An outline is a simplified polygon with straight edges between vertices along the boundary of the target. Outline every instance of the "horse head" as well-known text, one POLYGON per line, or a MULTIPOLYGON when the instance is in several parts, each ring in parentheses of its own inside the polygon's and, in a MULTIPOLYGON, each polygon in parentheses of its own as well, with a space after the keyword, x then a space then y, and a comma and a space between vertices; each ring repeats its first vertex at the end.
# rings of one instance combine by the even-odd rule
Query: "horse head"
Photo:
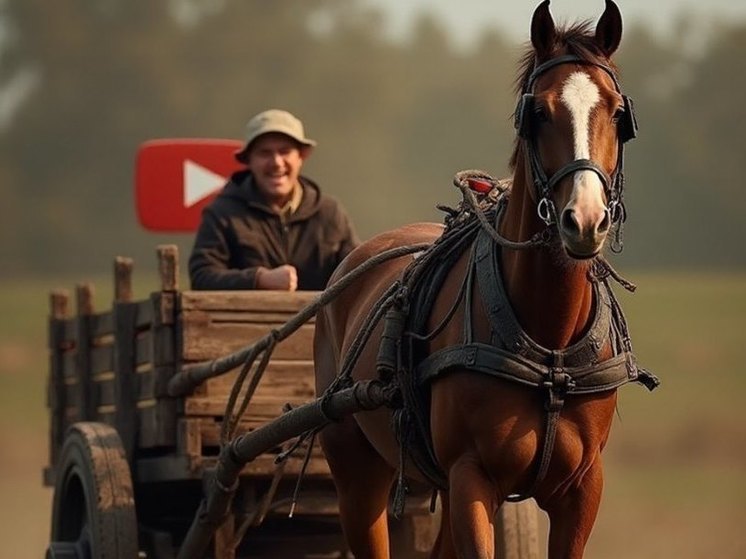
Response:
POLYGON ((590 259, 600 253, 612 226, 620 226, 625 217, 622 196, 623 182, 623 144, 635 136, 636 126, 631 101, 622 93, 611 57, 618 48, 622 33, 621 15, 615 3, 610 0, 593 33, 586 22, 560 31, 556 28, 549 10, 549 0, 545 0, 535 11, 531 25, 531 51, 525 56, 515 117, 518 140, 513 160, 517 172, 516 183, 527 186, 539 219, 548 226, 556 223, 561 243, 567 255, 576 260, 590 259))

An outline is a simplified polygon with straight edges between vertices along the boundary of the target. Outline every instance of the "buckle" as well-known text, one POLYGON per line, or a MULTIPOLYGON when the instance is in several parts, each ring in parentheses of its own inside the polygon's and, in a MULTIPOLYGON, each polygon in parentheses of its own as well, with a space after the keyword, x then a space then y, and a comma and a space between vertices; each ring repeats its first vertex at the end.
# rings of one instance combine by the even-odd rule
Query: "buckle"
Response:
POLYGON ((563 407, 565 396, 575 388, 576 384, 574 379, 561 367, 550 367, 547 377, 542 383, 542 387, 547 389, 549 397, 546 406, 548 411, 557 411, 563 407))

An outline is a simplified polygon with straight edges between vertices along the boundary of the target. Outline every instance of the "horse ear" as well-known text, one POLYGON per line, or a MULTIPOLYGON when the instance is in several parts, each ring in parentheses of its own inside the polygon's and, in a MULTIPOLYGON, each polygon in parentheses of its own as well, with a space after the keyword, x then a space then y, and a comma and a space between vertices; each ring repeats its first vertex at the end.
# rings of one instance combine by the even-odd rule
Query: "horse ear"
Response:
POLYGON ((620 43, 622 34, 622 21, 621 14, 618 7, 613 0, 606 0, 606 5, 605 10, 598 22, 595 34, 595 42, 607 58, 610 58, 617 49, 620 43))
POLYGON ((544 0, 536 9, 533 15, 531 23, 531 41, 536 53, 537 59, 542 60, 548 58, 551 54, 555 42, 556 34, 555 25, 549 10, 550 0, 544 0))

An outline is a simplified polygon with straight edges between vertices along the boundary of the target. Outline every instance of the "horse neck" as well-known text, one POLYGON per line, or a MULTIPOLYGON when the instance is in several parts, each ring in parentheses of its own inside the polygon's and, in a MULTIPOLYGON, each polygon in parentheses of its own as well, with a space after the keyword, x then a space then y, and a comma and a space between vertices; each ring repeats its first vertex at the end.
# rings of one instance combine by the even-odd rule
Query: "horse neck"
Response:
MULTIPOLYGON (((543 247, 520 250, 501 249, 501 266, 506 292, 519 323, 532 339, 549 349, 560 349, 568 346, 578 339, 586 329, 590 320, 593 304, 593 289, 587 277, 587 266, 569 261, 565 255, 559 255, 559 248, 543 247)), ((546 226, 537 216, 536 203, 530 193, 530 181, 523 162, 519 156, 510 197, 500 228, 501 235, 514 240, 526 240, 546 226)))

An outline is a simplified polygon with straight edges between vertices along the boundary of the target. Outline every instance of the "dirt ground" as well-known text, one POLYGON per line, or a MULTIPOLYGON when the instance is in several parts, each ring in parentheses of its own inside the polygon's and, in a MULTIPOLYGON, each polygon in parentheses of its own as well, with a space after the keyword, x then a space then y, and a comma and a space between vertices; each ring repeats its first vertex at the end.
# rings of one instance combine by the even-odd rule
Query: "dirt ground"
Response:
MULTIPOLYGON (((633 277, 644 289, 622 302, 628 315, 639 359, 663 378, 661 390, 649 395, 642 387, 624 387, 620 393, 619 412, 607 450, 605 494, 586 557, 604 559, 740 559, 746 556, 746 533, 742 525, 746 512, 746 426, 742 414, 746 383, 742 356, 746 341, 743 319, 746 314, 746 275, 722 277, 633 277)), ((6 319, 0 326, 0 500, 0 558, 37 559, 43 556, 48 537, 52 491, 42 486, 42 470, 47 461, 47 418, 45 406, 46 350, 45 330, 46 298, 36 285, 9 288, 0 282, 0 311, 6 319), (39 301, 33 313, 19 313, 19 309, 28 310, 33 301, 39 301)))

